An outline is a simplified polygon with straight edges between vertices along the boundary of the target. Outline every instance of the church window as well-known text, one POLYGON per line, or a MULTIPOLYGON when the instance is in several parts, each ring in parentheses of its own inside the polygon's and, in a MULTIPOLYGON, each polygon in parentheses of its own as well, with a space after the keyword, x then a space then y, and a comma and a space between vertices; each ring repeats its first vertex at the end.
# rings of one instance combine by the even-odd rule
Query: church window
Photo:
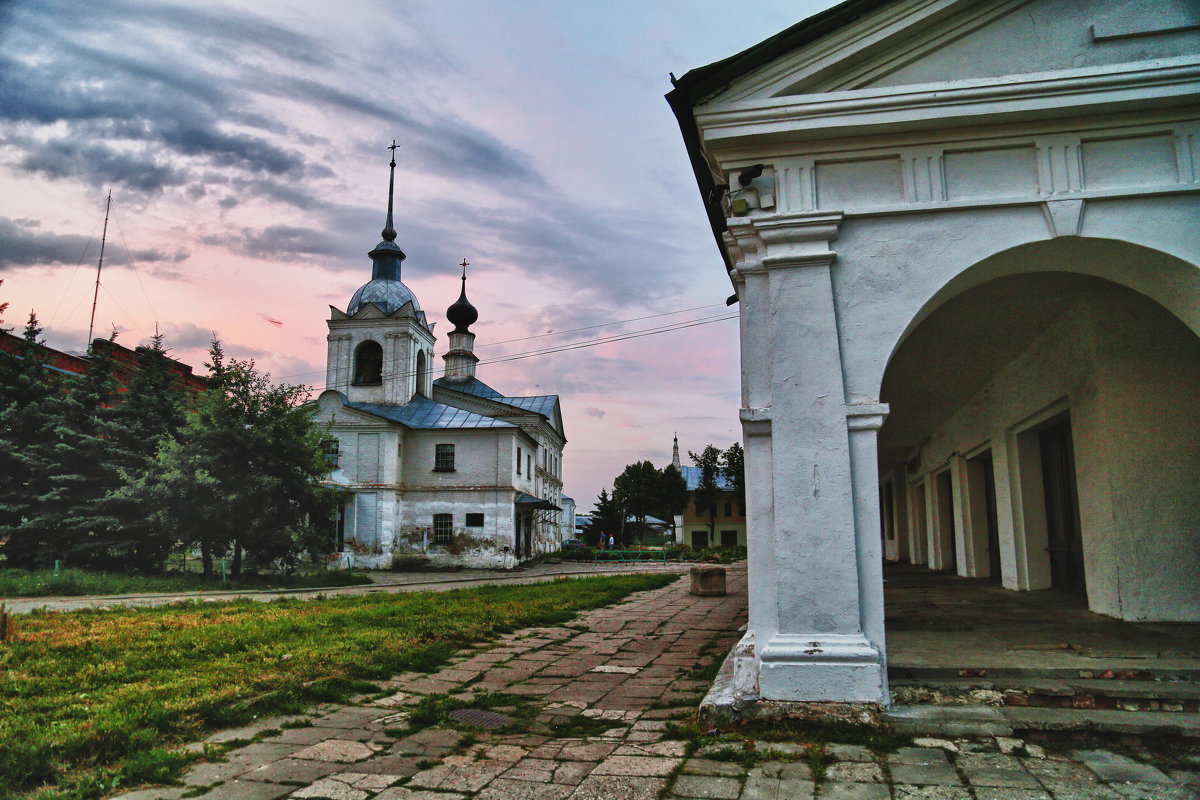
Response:
POLYGON ((516 462, 516 471, 518 475, 522 475, 522 466, 523 452, 521 447, 517 447, 516 462))
POLYGON ((437 444, 435 447, 435 459, 434 472, 448 472, 455 471, 454 456, 454 444, 437 444))
POLYGON ((340 449, 340 444, 338 439, 328 439, 323 444, 323 450, 326 460, 332 469, 339 467, 340 449))
POLYGON ((383 353, 380 345, 376 342, 368 340, 361 343, 355 351, 355 366, 353 380, 354 385, 376 385, 382 382, 383 353))
POLYGON ((448 544, 452 543, 453 535, 453 514, 435 514, 433 517, 433 522, 434 544, 448 544))
POLYGON ((527 454, 526 459, 526 463, 527 473, 532 476, 532 470, 531 455, 527 454))
POLYGON ((484 513, 467 513, 465 516, 465 523, 466 527, 484 527, 484 513))

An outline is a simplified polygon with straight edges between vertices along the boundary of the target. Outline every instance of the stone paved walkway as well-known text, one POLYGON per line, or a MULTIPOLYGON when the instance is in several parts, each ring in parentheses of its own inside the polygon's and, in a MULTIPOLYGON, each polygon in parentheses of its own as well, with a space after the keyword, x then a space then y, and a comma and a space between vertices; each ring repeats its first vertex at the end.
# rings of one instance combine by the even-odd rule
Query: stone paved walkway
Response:
POLYGON ((1200 771, 1164 771, 1140 760, 1104 750, 1055 755, 1016 740, 917 740, 914 745, 883 756, 855 745, 828 745, 823 777, 812 774, 813 755, 801 744, 734 741, 700 746, 669 738, 671 719, 693 708, 708 681, 695 678, 690 670, 728 652, 746 615, 744 564, 729 568, 727 598, 688 596, 686 579, 658 591, 635 594, 616 607, 584 613, 569 625, 519 631, 488 647, 464 653, 437 674, 402 674, 381 686, 386 691, 351 705, 324 705, 299 721, 272 720, 212 737, 211 742, 252 740, 227 752, 224 760, 194 764, 181 787, 141 789, 121 796, 121 800, 325 798, 331 800, 674 800, 788 800, 819 797, 834 800, 1106 800, 1196 798, 1200 771), (408 718, 422 697, 443 693, 475 702, 486 689, 513 696, 489 711, 530 719, 528 730, 513 734, 437 726, 414 729, 408 718))

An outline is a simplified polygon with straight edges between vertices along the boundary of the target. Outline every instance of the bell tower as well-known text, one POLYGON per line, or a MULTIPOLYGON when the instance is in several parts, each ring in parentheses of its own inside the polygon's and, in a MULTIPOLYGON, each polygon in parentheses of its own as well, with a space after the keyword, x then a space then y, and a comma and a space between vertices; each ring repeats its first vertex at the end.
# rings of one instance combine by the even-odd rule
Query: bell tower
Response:
POLYGON ((432 393, 431 365, 435 340, 432 324, 428 323, 415 295, 401 282, 401 265, 406 256, 395 242, 397 234, 393 226, 394 179, 395 168, 394 151, 397 145, 392 141, 387 215, 381 241, 368 254, 372 262, 372 279, 356 291, 345 311, 330 305, 326 387, 343 393, 350 402, 404 405, 417 395, 428 396, 432 393))

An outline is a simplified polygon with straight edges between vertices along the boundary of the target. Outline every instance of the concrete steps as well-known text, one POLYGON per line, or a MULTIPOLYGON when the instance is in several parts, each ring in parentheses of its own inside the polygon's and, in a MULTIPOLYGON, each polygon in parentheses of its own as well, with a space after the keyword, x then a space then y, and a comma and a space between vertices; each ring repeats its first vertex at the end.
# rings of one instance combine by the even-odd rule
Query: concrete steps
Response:
POLYGON ((1185 668, 1093 669, 989 669, 897 668, 888 671, 894 707, 884 717, 899 730, 913 733, 966 735, 966 731, 990 735, 1030 734, 1046 736, 1090 734, 1123 737, 1177 737, 1200 738, 1200 670, 1185 668))
POLYGON ((894 706, 881 717, 897 732, 913 735, 956 737, 963 736, 1006 736, 1035 734, 1032 739, 1065 735, 1096 734, 1119 738, 1138 737, 1200 738, 1200 713, 1133 712, 1089 709, 1059 709, 969 705, 951 706, 925 705, 894 706))
POLYGON ((903 705, 916 704, 956 705, 963 704, 978 704, 1015 707, 1114 710, 1129 712, 1183 713, 1200 711, 1200 681, 1120 680, 1039 677, 1033 678, 961 679, 946 680, 894 679, 891 683, 893 702, 903 705))

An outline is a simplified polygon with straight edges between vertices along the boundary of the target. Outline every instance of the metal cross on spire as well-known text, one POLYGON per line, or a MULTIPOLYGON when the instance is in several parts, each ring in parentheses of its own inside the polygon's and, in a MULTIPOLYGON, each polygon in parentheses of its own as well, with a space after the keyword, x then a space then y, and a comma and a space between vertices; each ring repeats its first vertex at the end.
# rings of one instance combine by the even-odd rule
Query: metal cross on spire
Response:
POLYGON ((462 277, 465 282, 466 274, 466 269, 469 265, 469 262, 464 258, 463 262, 459 265, 463 268, 462 273, 462 277))
POLYGON ((389 242, 393 242, 396 237, 396 232, 393 225, 393 206, 394 184, 394 175, 396 164, 394 154, 398 146, 395 139, 393 142, 388 149, 392 151, 392 157, 390 163, 389 192, 387 216, 385 226, 382 232, 383 239, 389 242))

